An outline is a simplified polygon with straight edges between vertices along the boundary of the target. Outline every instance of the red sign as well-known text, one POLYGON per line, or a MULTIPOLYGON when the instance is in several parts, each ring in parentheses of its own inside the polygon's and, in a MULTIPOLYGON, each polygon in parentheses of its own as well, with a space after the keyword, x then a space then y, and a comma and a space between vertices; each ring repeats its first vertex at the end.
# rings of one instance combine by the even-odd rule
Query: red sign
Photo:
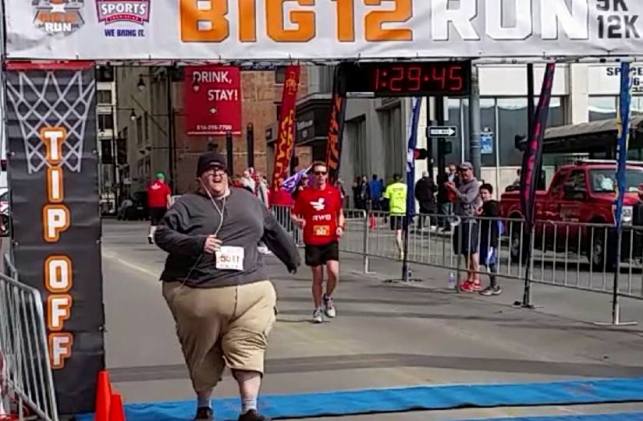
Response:
POLYGON ((230 132, 234 135, 241 135, 242 114, 241 91, 241 76, 239 67, 228 66, 211 65, 207 66, 191 66, 185 68, 184 92, 186 127, 187 135, 224 135, 230 132))

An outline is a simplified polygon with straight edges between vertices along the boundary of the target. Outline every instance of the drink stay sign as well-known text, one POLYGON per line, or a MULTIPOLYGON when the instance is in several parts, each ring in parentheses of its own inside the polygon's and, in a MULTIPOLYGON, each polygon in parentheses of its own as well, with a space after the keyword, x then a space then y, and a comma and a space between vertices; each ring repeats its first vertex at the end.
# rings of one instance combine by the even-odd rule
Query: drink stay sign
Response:
POLYGON ((185 100, 186 134, 191 135, 224 135, 228 133, 235 135, 241 135, 241 83, 240 68, 232 66, 207 65, 209 66, 200 66, 186 67, 184 84, 185 100))

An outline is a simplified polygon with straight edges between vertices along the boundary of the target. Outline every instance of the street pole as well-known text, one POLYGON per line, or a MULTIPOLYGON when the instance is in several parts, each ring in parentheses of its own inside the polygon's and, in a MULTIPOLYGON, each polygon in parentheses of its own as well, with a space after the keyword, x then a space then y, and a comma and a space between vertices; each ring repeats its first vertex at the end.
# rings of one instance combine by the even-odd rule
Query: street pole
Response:
POLYGON ((527 97, 528 105, 527 103, 528 120, 528 130, 527 139, 531 138, 533 130, 534 125, 535 113, 535 106, 534 102, 535 98, 534 91, 534 70, 533 63, 527 63, 527 97))
POLYGON ((478 67, 472 63, 471 74, 471 90, 469 102, 469 110, 470 154, 470 160, 473 167, 475 176, 480 180, 481 168, 481 157, 480 134, 480 91, 478 67))
POLYGON ((174 177, 175 173, 174 168, 175 135, 174 124, 174 111, 172 103, 172 82, 171 67, 166 67, 167 84, 166 88, 167 90, 167 97, 166 99, 167 103, 168 125, 168 165, 170 184, 171 187, 176 194, 177 183, 174 177))
POLYGON ((114 214, 117 214, 118 204, 119 190, 117 166, 118 164, 117 156, 118 150, 116 142, 116 136, 115 132, 116 126, 116 112, 115 107, 116 106, 112 105, 112 130, 111 128, 112 136, 111 142, 112 160, 112 188, 114 207, 114 214))
MULTIPOLYGON (((439 137, 441 138, 437 138, 437 168, 438 178, 441 179, 444 174, 446 165, 445 160, 445 156, 444 152, 445 148, 445 138, 439 137)), ((444 118, 444 97, 440 96, 435 97, 435 110, 437 125, 442 127, 445 123, 444 118)), ((432 178, 432 171, 431 176, 432 178)))
POLYGON ((434 168, 433 164, 434 160, 434 154, 433 141, 429 135, 429 130, 433 122, 431 118, 430 111, 430 97, 427 96, 425 100, 426 100, 426 145, 427 155, 426 159, 427 161, 427 171, 430 178, 433 179, 434 173, 434 168))

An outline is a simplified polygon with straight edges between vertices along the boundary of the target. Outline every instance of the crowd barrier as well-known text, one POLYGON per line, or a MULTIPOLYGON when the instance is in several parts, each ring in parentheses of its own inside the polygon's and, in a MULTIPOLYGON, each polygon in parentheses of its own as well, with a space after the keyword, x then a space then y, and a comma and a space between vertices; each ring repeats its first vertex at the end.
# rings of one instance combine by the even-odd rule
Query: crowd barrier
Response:
POLYGON ((35 419, 49 421, 58 421, 58 416, 52 372, 49 359, 42 298, 39 291, 19 282, 16 271, 9 259, 5 257, 5 274, 0 273, 0 415, 22 420, 35 419))
MULTIPOLYGON (((465 257, 457 252, 460 246, 467 246, 476 251, 494 251, 490 262, 487 256, 478 256, 480 263, 493 263, 497 277, 524 281, 528 268, 529 276, 526 282, 608 294, 616 293, 620 296, 643 300, 643 227, 624 225, 620 236, 621 254, 617 256, 619 233, 613 225, 597 223, 583 223, 564 221, 538 221, 530 230, 521 219, 476 217, 464 218, 434 214, 418 214, 409 225, 406 258, 409 263, 451 270, 460 274, 468 269, 465 257)), ((395 230, 399 225, 400 219, 385 212, 345 209, 346 227, 340 246, 342 252, 361 255, 364 259, 364 273, 370 272, 370 258, 376 258, 400 261, 403 256, 399 248, 395 230)), ((273 211, 282 225, 300 241, 301 234, 291 221, 289 207, 274 207, 273 211)), ((484 275, 489 273, 489 264, 482 266, 478 273, 484 275)))

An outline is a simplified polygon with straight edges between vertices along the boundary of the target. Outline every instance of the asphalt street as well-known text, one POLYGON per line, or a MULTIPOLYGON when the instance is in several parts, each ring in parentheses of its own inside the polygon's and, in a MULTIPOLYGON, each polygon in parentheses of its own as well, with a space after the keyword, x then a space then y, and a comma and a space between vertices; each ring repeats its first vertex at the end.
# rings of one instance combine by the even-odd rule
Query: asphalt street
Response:
MULTIPOLYGON (((511 305, 523 292, 518 280, 503 281, 504 294, 492 298, 459 294, 446 289, 448 271, 412 264, 413 276, 423 281, 411 284, 389 283, 385 280, 399 277, 400 263, 393 259, 372 260, 372 274, 364 274, 362 256, 344 253, 341 259, 341 281, 337 296, 338 319, 319 325, 310 324, 312 310, 309 273, 304 267, 295 275, 289 275, 276 259, 269 257, 267 261, 279 296, 279 318, 270 340, 263 393, 292 393, 431 384, 521 382, 600 377, 643 376, 643 326, 615 328, 595 325, 592 321, 608 321, 610 317, 610 296, 547 286, 534 286, 533 297, 537 310, 525 310, 511 305)), ((106 315, 106 354, 113 381, 128 402, 180 400, 193 398, 171 316, 161 295, 159 277, 164 261, 164 252, 147 244, 145 223, 105 220, 103 227, 103 269, 106 315)), ((643 410, 643 403, 605 406, 473 409, 409 413, 343 418, 349 420, 452 420, 480 417, 608 412, 613 411, 643 410)), ((623 319, 643 321, 643 301, 623 300, 623 319)), ((220 397, 236 396, 236 385, 228 374, 215 393, 220 397)))

